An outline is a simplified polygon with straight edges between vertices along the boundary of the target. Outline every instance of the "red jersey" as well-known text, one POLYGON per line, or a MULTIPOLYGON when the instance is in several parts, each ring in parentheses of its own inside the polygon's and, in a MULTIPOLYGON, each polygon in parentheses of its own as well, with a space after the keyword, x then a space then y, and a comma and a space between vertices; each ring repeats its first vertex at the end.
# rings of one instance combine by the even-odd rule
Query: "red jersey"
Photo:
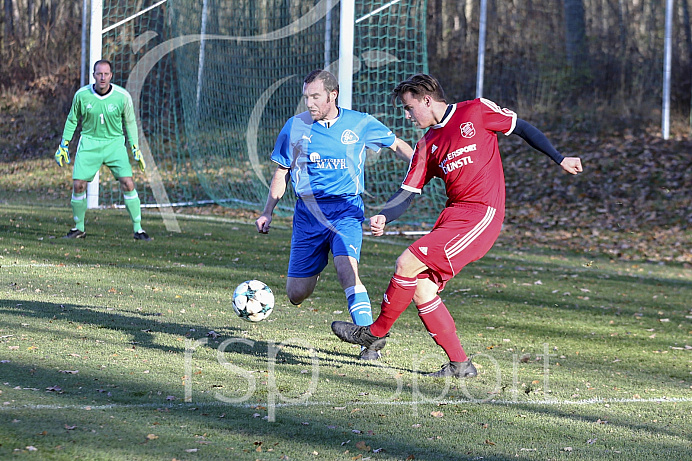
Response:
POLYGON ((516 125, 517 115, 513 111, 501 108, 491 101, 482 98, 461 102, 451 106, 451 111, 442 122, 430 128, 416 145, 407 175, 400 188, 416 193, 421 193, 422 188, 435 176, 444 180, 447 198, 446 207, 459 203, 471 203, 493 207, 503 215, 505 206, 505 187, 504 176, 496 132, 501 132, 507 135, 511 134, 516 125))

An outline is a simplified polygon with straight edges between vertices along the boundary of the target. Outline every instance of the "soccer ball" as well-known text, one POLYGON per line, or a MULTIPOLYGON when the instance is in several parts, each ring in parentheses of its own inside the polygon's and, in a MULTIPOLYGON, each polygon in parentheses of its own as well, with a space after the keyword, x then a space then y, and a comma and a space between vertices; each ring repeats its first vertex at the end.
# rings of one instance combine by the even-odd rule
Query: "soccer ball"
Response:
POLYGON ((242 283, 234 290, 232 302, 234 311, 242 319, 251 322, 258 322, 267 318, 272 312, 274 305, 274 296, 270 288, 264 283, 258 280, 250 280, 242 283))

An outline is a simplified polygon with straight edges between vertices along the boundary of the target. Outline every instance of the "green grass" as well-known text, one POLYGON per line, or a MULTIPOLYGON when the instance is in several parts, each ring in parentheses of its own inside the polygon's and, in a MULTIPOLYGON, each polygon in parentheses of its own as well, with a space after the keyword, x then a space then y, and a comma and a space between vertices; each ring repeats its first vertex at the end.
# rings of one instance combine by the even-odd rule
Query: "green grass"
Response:
MULTIPOLYGON (((125 210, 88 211, 87 240, 61 240, 70 225, 68 208, 4 204, 0 210, 0 459, 101 460, 268 460, 637 459, 692 459, 692 339, 691 312, 692 270, 682 264, 611 260, 586 253, 557 252, 538 247, 514 248, 511 235, 504 235, 492 251, 449 283, 442 296, 455 319, 467 353, 475 354, 480 377, 464 381, 425 378, 421 373, 435 370, 445 361, 411 306, 395 325, 379 364, 359 363, 357 348, 337 340, 330 332, 330 321, 348 319, 344 296, 330 264, 313 294, 300 308, 290 305, 283 291, 290 235, 289 226, 281 220, 268 236, 258 235, 251 222, 177 215, 183 233, 169 233, 157 214, 145 214, 144 224, 154 241, 134 242, 125 210), (237 284, 251 278, 261 279, 274 289, 278 303, 269 320, 256 324, 242 322, 231 312, 230 295, 237 284)), ((390 278, 395 259, 411 240, 400 238, 366 239, 360 272, 376 305, 390 278)))

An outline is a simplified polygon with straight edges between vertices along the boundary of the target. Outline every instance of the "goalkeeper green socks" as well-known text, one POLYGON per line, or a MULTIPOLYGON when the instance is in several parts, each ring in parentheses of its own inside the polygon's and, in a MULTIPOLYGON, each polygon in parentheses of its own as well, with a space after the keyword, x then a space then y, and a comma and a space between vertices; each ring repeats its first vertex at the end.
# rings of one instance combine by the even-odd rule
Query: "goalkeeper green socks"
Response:
POLYGON ((84 232, 85 228, 85 216, 87 208, 86 192, 79 194, 73 192, 71 201, 71 205, 73 213, 73 217, 75 224, 75 228, 83 232, 84 232))
POLYGON ((141 203, 136 190, 131 191, 123 193, 124 197, 125 207, 133 223, 133 231, 136 233, 142 230, 141 221, 141 203))

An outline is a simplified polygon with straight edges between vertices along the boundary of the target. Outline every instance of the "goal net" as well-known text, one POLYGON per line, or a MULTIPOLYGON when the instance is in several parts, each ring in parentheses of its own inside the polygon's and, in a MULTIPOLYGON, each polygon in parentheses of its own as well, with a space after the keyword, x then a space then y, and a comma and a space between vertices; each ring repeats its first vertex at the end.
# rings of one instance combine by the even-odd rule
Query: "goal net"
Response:
MULTIPOLYGON (((304 109, 301 99, 302 78, 316 68, 327 68, 335 72, 339 55, 339 0, 175 0, 159 1, 103 0, 103 57, 114 62, 114 81, 132 92, 141 128, 139 137, 144 137, 170 204, 218 203, 227 206, 262 210, 275 165, 269 159, 277 135, 287 119, 304 109)), ((425 25, 427 0, 356 0, 352 108, 376 116, 400 137, 412 143, 422 135, 404 120, 402 109, 391 106, 390 91, 400 81, 414 73, 427 71, 425 25)), ((387 149, 377 154, 371 151, 367 161, 364 200, 368 211, 376 211, 398 188, 408 166, 387 149)), ((408 214, 420 223, 432 223, 445 201, 441 183, 434 183, 408 214)), ((117 183, 105 181, 110 175, 102 175, 101 202, 108 205, 122 201, 117 183)), ((155 204, 151 180, 140 194, 144 203, 155 204)), ((276 210, 286 212, 293 209, 294 197, 288 192, 276 210)))

